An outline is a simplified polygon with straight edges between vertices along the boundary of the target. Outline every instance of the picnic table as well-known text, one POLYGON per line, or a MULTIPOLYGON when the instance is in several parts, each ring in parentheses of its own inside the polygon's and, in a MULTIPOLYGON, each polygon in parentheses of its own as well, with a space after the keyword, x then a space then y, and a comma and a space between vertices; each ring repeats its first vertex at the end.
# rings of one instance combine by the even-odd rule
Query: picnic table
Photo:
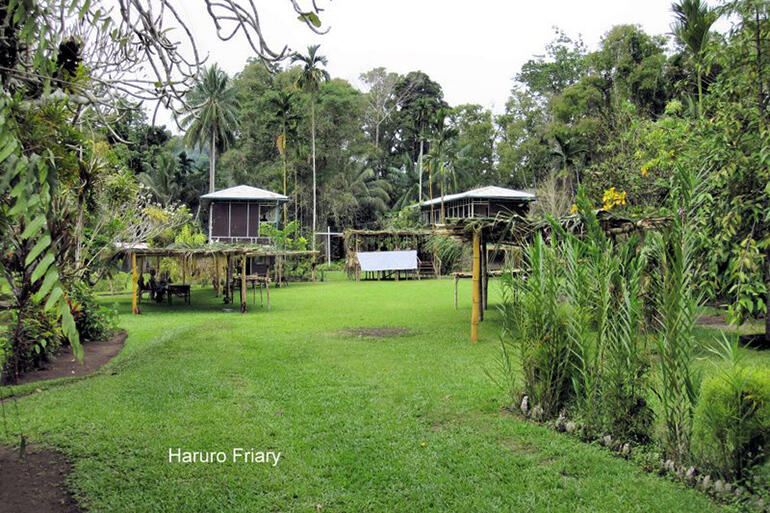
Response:
MULTIPOLYGON (((268 275, 258 274, 249 274, 244 277, 247 289, 250 284, 253 290, 254 296, 253 302, 256 304, 256 291, 259 287, 261 307, 265 307, 265 303, 263 293, 263 289, 266 293, 267 298, 267 310, 270 311, 270 286, 271 280, 268 275)), ((232 281, 232 288, 233 290, 241 288, 241 277, 234 277, 232 281)), ((245 296, 244 295, 248 291, 240 290, 242 302, 245 296)))
POLYGON ((190 289, 190 285, 186 284, 168 284, 166 287, 166 294, 168 299, 168 303, 172 305, 172 297, 175 296, 179 297, 183 297, 186 304, 190 304, 190 298, 191 294, 190 289))

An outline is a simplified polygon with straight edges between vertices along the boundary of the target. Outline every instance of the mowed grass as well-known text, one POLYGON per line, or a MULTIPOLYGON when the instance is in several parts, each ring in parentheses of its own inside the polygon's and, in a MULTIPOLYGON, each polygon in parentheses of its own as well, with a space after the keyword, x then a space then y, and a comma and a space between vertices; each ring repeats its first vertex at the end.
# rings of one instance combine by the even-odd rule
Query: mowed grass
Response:
POLYGON ((102 375, 60 386, 6 404, 10 432, 0 429, 0 438, 15 444, 19 425, 31 442, 59 448, 74 463, 70 483, 85 508, 98 512, 127 511, 211 512, 315 511, 319 504, 325 512, 445 511, 610 512, 708 512, 721 510, 702 494, 649 474, 599 448, 520 420, 503 411, 504 396, 485 375, 498 353, 499 318, 494 307, 498 294, 497 283, 490 283, 491 302, 478 344, 469 344, 470 281, 461 282, 460 309, 453 310, 451 279, 404 282, 331 282, 293 285, 273 292, 270 313, 250 303, 250 313, 226 312, 210 290, 193 291, 193 305, 144 305, 142 316, 131 316, 128 297, 116 298, 122 327, 130 333, 125 348, 102 375), (281 451, 280 464, 169 464, 168 448, 229 452, 235 447, 281 451), (346 329, 395 327, 410 330, 406 335, 383 338, 356 338, 346 329))

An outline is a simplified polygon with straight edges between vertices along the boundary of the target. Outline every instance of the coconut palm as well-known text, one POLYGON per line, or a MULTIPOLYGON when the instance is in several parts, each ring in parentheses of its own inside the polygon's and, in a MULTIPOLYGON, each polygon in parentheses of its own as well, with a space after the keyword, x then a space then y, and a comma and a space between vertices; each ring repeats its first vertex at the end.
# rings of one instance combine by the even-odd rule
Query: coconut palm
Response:
POLYGON ((297 86, 309 93, 310 97, 311 125, 312 180, 313 198, 312 229, 313 233, 312 242, 312 247, 315 251, 315 236, 317 221, 317 200, 316 159, 315 136, 315 106, 316 96, 322 82, 330 79, 328 72, 321 66, 326 66, 328 61, 325 56, 317 54, 320 45, 309 45, 307 55, 296 53, 292 56, 292 62, 298 62, 302 63, 302 69, 297 81, 297 86))
POLYGON ((691 53, 695 66, 698 94, 698 111, 701 112, 702 100, 702 75, 705 50, 710 37, 710 29, 719 16, 718 12, 710 7, 703 0, 680 0, 680 2, 672 4, 672 10, 675 15, 676 20, 672 28, 677 40, 691 53))
MULTIPOLYGON (((280 133, 276 140, 276 145, 282 160, 283 188, 283 195, 287 196, 287 158, 286 149, 289 135, 294 133, 299 116, 293 113, 293 103, 294 93, 284 91, 280 91, 277 96, 270 98, 269 103, 278 122, 280 127, 280 133)), ((288 221, 286 204, 283 204, 283 218, 284 226, 286 226, 288 221)))
POLYGON ((234 88, 230 86, 228 75, 215 64, 203 70, 199 80, 188 94, 187 102, 190 106, 190 114, 182 119, 182 126, 186 128, 185 143, 192 147, 207 148, 210 154, 209 163, 209 192, 214 192, 215 188, 216 152, 226 150, 234 141, 238 125, 237 113, 240 106, 234 88))

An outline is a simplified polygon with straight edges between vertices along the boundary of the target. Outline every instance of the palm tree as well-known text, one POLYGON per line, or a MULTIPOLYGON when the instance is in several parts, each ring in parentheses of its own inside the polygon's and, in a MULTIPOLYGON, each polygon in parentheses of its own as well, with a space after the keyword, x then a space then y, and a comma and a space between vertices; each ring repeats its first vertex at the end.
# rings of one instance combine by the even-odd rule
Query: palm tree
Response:
POLYGON ((358 214, 368 211, 364 218, 371 218, 371 214, 378 216, 387 212, 390 199, 391 184, 385 179, 378 177, 375 171, 361 162, 351 162, 344 166, 328 185, 325 191, 334 198, 328 202, 331 207, 330 212, 338 226, 349 226, 354 224, 358 214))
POLYGON ((322 82, 329 80, 330 77, 327 71, 320 66, 326 66, 328 61, 325 56, 317 54, 320 45, 312 45, 308 47, 308 55, 303 55, 296 52, 292 57, 292 62, 301 62, 303 66, 296 85, 310 94, 311 126, 312 179, 313 197, 312 232, 313 232, 312 243, 312 249, 315 250, 316 243, 315 236, 317 221, 317 192, 316 169, 315 126, 315 104, 316 96, 322 82))
POLYGON ((144 172, 139 174, 139 180, 151 193, 154 198, 160 203, 164 205, 168 205, 178 201, 181 194, 181 189, 180 185, 176 180, 178 161, 171 153, 163 152, 157 156, 152 167, 152 173, 144 172))
POLYGON ((444 198, 446 190, 446 178, 448 171, 452 168, 451 163, 447 163, 447 158, 450 157, 451 149, 452 144, 459 133, 457 129, 447 124, 447 111, 441 107, 436 113, 434 129, 433 146, 432 150, 437 159, 437 169, 441 183, 440 182, 441 195, 440 218, 443 224, 445 220, 444 198))
POLYGON ((395 187, 398 192, 398 196, 393 205, 393 211, 397 211, 407 207, 413 205, 421 200, 419 193, 420 179, 419 172, 419 163, 412 162, 412 157, 408 154, 403 154, 401 166, 392 166, 388 168, 388 182, 397 184, 395 187))
POLYGON ((700 115, 702 104, 702 75, 705 50, 710 37, 710 28, 719 17, 719 13, 710 7, 703 0, 680 0, 680 2, 672 4, 672 10, 675 15, 676 20, 672 28, 677 39, 691 54, 694 60, 697 79, 698 99, 698 110, 700 115))
POLYGON ((191 113, 182 120, 182 126, 186 128, 185 143, 191 146, 208 147, 210 155, 209 164, 209 192, 214 192, 215 186, 216 153, 227 149, 234 141, 238 123, 237 114, 240 106, 234 88, 230 86, 227 74, 215 64, 203 70, 198 82, 188 94, 187 102, 190 106, 191 113))
MULTIPOLYGON (((287 159, 286 150, 289 133, 293 135, 299 116, 293 113, 293 101, 294 95, 292 92, 280 91, 277 96, 272 97, 269 102, 280 125, 280 133, 276 140, 276 145, 282 160, 283 182, 283 195, 287 196, 287 159)), ((288 221, 286 203, 283 204, 283 221, 285 227, 288 221)))

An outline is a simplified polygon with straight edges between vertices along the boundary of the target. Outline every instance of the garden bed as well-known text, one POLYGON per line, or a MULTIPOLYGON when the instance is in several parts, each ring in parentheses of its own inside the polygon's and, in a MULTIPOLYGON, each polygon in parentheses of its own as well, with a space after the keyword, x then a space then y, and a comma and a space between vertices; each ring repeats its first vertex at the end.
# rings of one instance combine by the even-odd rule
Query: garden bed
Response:
POLYGON ((69 464, 60 453, 49 450, 35 450, 27 453, 24 459, 20 459, 18 449, 0 444, 0 513, 46 512, 51 513, 76 513, 81 511, 72 495, 66 487, 66 479, 71 470, 69 464))
POLYGON ((87 375, 99 369, 107 363, 122 350, 127 336, 126 331, 121 331, 114 334, 109 340, 84 343, 83 348, 84 356, 82 364, 75 357, 70 346, 65 347, 45 368, 27 372, 20 377, 16 384, 23 384, 60 378, 82 376, 87 375))

